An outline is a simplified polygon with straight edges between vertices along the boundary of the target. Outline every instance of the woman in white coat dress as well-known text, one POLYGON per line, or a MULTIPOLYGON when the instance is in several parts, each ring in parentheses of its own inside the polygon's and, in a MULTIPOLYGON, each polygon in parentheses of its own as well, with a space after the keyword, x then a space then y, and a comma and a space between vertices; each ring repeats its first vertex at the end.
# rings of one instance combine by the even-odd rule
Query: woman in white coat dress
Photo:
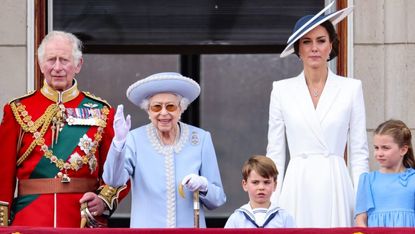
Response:
POLYGON ((354 186, 357 186, 360 174, 368 171, 368 152, 365 119, 365 112, 361 81, 335 75, 328 67, 328 61, 337 56, 338 42, 334 25, 345 17, 353 10, 349 7, 328 15, 323 14, 333 4, 330 4, 316 15, 305 16, 298 20, 294 28, 294 32, 280 57, 284 57, 294 52, 301 59, 304 71, 296 77, 274 82, 270 102, 267 155, 274 160, 280 172, 278 177, 277 190, 273 196, 274 201, 278 202, 280 206, 292 214, 298 227, 351 227, 355 195, 354 186), (351 176, 345 161, 344 156, 346 145, 348 146, 348 160, 351 170, 351 176), (284 177, 286 160, 287 141, 290 155, 290 160, 284 177))

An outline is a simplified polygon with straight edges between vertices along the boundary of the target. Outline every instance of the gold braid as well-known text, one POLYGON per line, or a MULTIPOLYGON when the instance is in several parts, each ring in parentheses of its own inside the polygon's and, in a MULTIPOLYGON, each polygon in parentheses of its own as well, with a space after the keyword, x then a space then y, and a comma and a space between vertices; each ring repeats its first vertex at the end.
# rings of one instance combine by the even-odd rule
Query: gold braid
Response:
POLYGON ((47 113, 53 111, 58 107, 55 103, 49 106, 43 115, 34 122, 33 122, 25 109, 25 105, 24 105, 20 103, 15 104, 14 102, 10 104, 10 105, 16 120, 20 125, 25 132, 29 132, 34 133, 44 122, 47 117, 47 113))
POLYGON ((52 120, 55 115, 59 110, 59 106, 55 104, 51 104, 46 110, 44 114, 37 120, 33 123, 30 116, 28 116, 25 110, 25 106, 19 103, 16 105, 13 103, 11 103, 11 107, 16 120, 25 132, 30 132, 38 136, 32 142, 24 154, 20 156, 17 162, 17 167, 24 161, 37 145, 44 145, 44 140, 43 136, 44 136, 52 120), (40 132, 35 131, 42 125, 40 132), (24 116, 22 121, 22 119, 20 115, 24 116))

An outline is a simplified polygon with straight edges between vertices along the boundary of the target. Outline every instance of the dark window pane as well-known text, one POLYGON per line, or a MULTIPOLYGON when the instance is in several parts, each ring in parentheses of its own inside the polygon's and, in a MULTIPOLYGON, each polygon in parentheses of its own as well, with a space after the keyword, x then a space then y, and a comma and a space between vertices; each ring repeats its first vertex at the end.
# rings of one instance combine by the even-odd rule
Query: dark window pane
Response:
POLYGON ((202 91, 200 99, 200 107, 201 127, 211 132, 215 146, 225 190, 228 198, 226 205, 210 213, 215 215, 224 216, 231 214, 235 209, 248 202, 248 197, 241 187, 241 168, 244 161, 254 154, 266 154, 269 104, 269 100, 273 81, 291 77, 299 74, 302 68, 301 64, 297 57, 293 56, 281 60, 278 55, 249 54, 241 55, 203 55, 201 61, 201 81, 202 91))
POLYGON ((324 0, 228 0, 224 1, 214 0, 143 0, 139 1, 133 0, 53 0, 53 29, 69 31, 77 34, 88 45, 104 45, 108 44, 115 45, 268 45, 285 44, 292 31, 292 27, 298 18, 305 14, 316 14, 324 4, 324 0))
POLYGON ((123 104, 125 113, 130 113, 132 117, 132 129, 149 122, 147 114, 129 101, 126 96, 126 91, 129 86, 136 81, 144 78, 149 75, 160 72, 178 72, 179 62, 179 55, 118 55, 84 54, 84 63, 81 71, 77 78, 80 90, 85 90, 105 99, 115 108, 119 104, 123 104))

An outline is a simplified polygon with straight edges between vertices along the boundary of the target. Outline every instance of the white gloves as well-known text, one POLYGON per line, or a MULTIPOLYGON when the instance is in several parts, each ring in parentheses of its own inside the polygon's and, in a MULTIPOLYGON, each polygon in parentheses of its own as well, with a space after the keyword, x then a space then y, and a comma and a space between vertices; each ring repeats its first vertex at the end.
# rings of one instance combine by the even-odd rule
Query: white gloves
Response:
POLYGON ((115 116, 114 117, 114 121, 113 126, 115 135, 113 141, 114 144, 117 149, 122 149, 124 144, 126 140, 127 135, 131 127, 131 117, 129 114, 125 119, 123 109, 123 105, 118 105, 115 116))
POLYGON ((197 190, 201 191, 202 192, 207 192, 208 186, 208 182, 206 178, 205 177, 194 174, 190 174, 186 176, 185 176, 182 181, 182 185, 188 189, 189 190, 193 192, 197 190))

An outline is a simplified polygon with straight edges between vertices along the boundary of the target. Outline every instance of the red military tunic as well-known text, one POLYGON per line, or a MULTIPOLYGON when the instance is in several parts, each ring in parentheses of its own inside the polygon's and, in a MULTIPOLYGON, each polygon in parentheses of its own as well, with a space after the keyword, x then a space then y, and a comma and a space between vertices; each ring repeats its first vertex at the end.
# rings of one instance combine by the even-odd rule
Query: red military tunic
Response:
MULTIPOLYGON (((17 182, 29 179, 54 178, 66 175, 72 179, 78 178, 94 180, 102 184, 101 178, 104 162, 114 134, 113 129, 113 123, 114 111, 106 102, 87 93, 78 92, 76 80, 72 88, 59 94, 45 83, 42 89, 5 105, 3 118, 0 128, 0 147, 3 151, 0 155, 0 204, 8 204, 11 225, 55 227, 79 227, 81 218, 79 201, 85 192, 61 193, 48 193, 21 195, 21 191, 17 191, 18 196, 13 199, 17 182), (63 105, 56 105, 60 98, 63 105), (52 145, 52 138, 57 141, 52 145), (22 135, 21 142, 19 147, 19 139, 22 135)), ((91 188, 91 192, 95 192, 97 188, 91 188)))

